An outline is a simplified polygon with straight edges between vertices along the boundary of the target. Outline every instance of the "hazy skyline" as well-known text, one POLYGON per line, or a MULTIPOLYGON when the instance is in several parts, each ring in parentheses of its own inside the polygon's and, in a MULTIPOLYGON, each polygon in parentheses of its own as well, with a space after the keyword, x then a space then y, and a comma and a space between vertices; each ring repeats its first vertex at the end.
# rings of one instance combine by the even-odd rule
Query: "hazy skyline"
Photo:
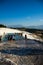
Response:
POLYGON ((25 26, 36 25, 43 25, 43 0, 0 0, 0 24, 13 25, 19 25, 17 24, 25 26))

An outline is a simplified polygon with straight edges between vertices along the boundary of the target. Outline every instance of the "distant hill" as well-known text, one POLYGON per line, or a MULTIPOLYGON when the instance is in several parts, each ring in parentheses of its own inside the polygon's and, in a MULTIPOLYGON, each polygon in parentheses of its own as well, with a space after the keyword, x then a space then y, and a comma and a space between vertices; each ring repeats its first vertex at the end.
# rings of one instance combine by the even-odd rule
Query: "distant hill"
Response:
POLYGON ((36 26, 27 26, 27 28, 39 29, 43 29, 43 25, 40 25, 36 26))
POLYGON ((18 28, 22 28, 24 26, 20 25, 10 25, 7 27, 18 28))
POLYGON ((0 27, 8 27, 6 25, 0 24, 0 27))
POLYGON ((43 29, 43 25, 39 25, 41 26, 37 26, 37 28, 42 29, 43 29))
POLYGON ((33 26, 28 26, 16 25, 10 25, 7 27, 16 28, 26 28, 37 29, 42 29, 43 31, 43 25, 33 26))

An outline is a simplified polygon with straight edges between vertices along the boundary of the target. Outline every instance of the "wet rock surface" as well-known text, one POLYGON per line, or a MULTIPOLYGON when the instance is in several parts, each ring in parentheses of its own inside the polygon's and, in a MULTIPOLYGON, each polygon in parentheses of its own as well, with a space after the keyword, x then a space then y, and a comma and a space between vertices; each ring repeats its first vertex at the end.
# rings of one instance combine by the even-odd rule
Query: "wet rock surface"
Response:
POLYGON ((5 42, 0 44, 0 52, 3 53, 13 54, 22 56, 25 55, 32 55, 37 54, 35 55, 39 54, 43 54, 43 42, 41 42, 34 40, 18 40, 20 41, 15 41, 5 42))
MULTIPOLYGON (((2 53, 2 57, 3 55, 5 59, 10 59, 8 60, 13 61, 13 64, 12 63, 11 61, 11 64, 8 64, 6 65, 11 65, 12 64, 13 65, 43 65, 43 42, 35 41, 32 42, 32 43, 29 41, 30 42, 26 41, 27 42, 29 43, 25 43, 25 42, 25 40, 23 44, 22 41, 17 42, 16 43, 14 42, 4 42, 6 43, 1 45, 0 43, 0 52, 2 53), (21 42, 21 43, 20 44, 20 42, 21 42)), ((0 65, 1 65, 1 61, 0 60, 0 65)), ((3 63, 2 65, 4 65, 3 63)))
POLYGON ((0 63, 1 65, 5 65, 5 64, 7 65, 8 64, 8 65, 11 65, 12 64, 12 65, 43 65, 43 55, 28 55, 28 56, 18 56, 18 55, 12 55, 12 56, 9 56, 9 59, 12 60, 14 63, 9 64, 9 63, 4 61, 4 63, 2 62, 2 64, 1 64, 1 62, 0 63), (7 64, 6 63, 7 63, 7 64))

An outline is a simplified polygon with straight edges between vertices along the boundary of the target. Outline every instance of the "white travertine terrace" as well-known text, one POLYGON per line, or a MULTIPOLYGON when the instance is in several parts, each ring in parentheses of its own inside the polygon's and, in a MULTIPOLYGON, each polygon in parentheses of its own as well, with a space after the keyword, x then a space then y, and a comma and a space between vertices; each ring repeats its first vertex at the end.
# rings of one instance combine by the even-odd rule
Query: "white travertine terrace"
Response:
POLYGON ((25 31, 21 31, 17 29, 13 29, 7 28, 0 28, 0 36, 2 36, 5 32, 5 34, 10 33, 22 33, 24 38, 26 34, 27 36, 27 38, 30 39, 41 40, 41 39, 36 38, 38 37, 33 36, 33 34, 25 31))
POLYGON ((20 33, 22 32, 16 29, 4 28, 0 28, 0 35, 3 35, 5 32, 5 34, 10 33, 20 33))

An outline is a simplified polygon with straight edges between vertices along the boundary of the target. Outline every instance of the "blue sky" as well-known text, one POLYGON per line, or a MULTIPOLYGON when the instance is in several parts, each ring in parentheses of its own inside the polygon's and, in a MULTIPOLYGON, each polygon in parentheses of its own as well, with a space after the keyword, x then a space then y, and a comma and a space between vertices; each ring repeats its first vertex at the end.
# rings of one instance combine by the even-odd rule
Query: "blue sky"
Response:
POLYGON ((0 24, 13 25, 19 25, 17 24, 25 26, 36 25, 43 25, 43 0, 0 0, 0 24))

